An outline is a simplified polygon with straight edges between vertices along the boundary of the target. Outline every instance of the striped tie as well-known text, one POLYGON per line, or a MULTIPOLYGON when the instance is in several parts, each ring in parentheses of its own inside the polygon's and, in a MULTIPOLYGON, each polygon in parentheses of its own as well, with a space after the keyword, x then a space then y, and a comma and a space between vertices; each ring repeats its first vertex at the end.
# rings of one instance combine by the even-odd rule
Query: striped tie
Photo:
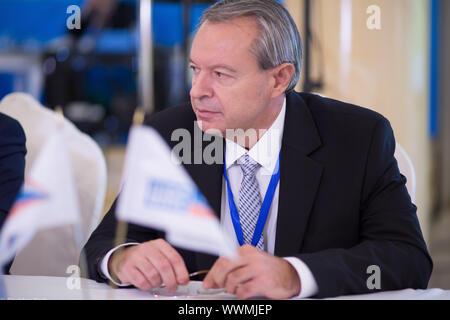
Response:
MULTIPOLYGON (((240 165, 243 173, 243 177, 239 195, 239 216, 242 227, 243 235, 245 244, 251 244, 255 228, 260 212, 262 202, 258 183, 255 176, 256 169, 258 169, 260 165, 246 154, 240 158, 238 162, 240 165)), ((264 241, 262 234, 256 247, 264 251, 264 241)))

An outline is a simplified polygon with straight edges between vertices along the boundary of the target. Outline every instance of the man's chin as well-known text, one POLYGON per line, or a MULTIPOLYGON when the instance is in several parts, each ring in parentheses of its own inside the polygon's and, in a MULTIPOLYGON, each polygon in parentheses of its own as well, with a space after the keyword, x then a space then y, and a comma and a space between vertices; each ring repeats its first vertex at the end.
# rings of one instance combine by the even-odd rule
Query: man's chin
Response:
POLYGON ((213 135, 223 136, 223 132, 226 131, 220 128, 220 126, 214 124, 207 121, 198 120, 197 122, 198 126, 203 132, 208 134, 213 135))

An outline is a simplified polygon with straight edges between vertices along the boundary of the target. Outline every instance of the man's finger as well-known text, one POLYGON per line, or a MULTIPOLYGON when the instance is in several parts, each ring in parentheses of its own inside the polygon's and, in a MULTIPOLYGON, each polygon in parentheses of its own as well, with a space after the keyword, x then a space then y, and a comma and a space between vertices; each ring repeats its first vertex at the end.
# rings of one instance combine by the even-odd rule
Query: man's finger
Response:
POLYGON ((189 274, 187 268, 183 259, 181 256, 170 244, 163 240, 162 240, 157 244, 160 248, 160 252, 168 259, 172 266, 175 273, 176 280, 178 284, 186 285, 189 281, 189 274))
POLYGON ((153 287, 159 287, 162 283, 162 279, 158 271, 148 258, 144 257, 142 257, 136 264, 137 269, 145 276, 147 280, 151 285, 153 287))
POLYGON ((207 290, 213 288, 224 288, 225 286, 226 277, 228 276, 229 272, 233 270, 242 266, 242 262, 240 261, 238 262, 230 260, 226 258, 220 257, 215 263, 203 281, 203 288, 207 290))
POLYGON ((136 268, 130 268, 127 272, 126 276, 129 280, 130 283, 141 290, 146 291, 150 290, 152 286, 148 281, 144 275, 136 268))
POLYGON ((253 279, 238 286, 235 293, 238 299, 243 300, 245 300, 255 296, 262 295, 260 283, 257 279, 253 279))
POLYGON ((226 292, 230 293, 231 294, 235 294, 238 287, 247 282, 253 279, 255 275, 253 270, 250 265, 246 265, 246 266, 239 268, 234 269, 234 270, 229 273, 226 279, 225 286, 226 292))
POLYGON ((166 287, 169 292, 173 292, 176 291, 178 284, 176 278, 175 273, 172 266, 170 262, 164 254, 160 251, 159 247, 155 246, 148 246, 147 253, 147 257, 148 259, 158 271, 160 276, 161 276, 162 280, 166 287))

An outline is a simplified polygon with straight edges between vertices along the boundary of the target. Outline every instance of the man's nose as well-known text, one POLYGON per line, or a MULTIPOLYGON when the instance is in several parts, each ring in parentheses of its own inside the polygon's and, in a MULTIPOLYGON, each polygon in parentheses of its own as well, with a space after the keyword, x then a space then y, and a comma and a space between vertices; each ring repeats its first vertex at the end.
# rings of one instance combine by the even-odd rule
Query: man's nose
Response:
POLYGON ((213 94, 213 92, 211 84, 211 79, 208 79, 207 75, 205 73, 201 73, 193 76, 192 81, 192 86, 190 92, 190 94, 191 98, 198 99, 207 98, 211 98, 213 94))

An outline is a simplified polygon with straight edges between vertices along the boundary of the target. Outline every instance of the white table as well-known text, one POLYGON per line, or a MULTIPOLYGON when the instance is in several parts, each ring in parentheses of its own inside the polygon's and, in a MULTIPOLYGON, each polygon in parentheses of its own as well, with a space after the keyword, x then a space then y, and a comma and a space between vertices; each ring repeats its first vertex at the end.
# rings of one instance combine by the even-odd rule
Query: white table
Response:
MULTIPOLYGON (((37 300, 81 300, 85 299, 106 300, 138 300, 161 299, 180 299, 184 300, 197 299, 205 299, 209 300, 222 299, 224 300, 236 298, 232 295, 217 291, 205 293, 201 287, 201 282, 197 281, 191 281, 188 286, 180 287, 178 296, 167 296, 163 290, 160 295, 156 296, 149 292, 145 292, 135 289, 114 289, 105 284, 82 278, 79 278, 80 289, 76 287, 78 282, 73 278, 59 277, 33 276, 20 276, 8 275, 4 277, 7 295, 7 299, 16 300, 16 299, 37 300)), ((450 290, 436 289, 420 290, 407 289, 396 291, 382 292, 371 294, 344 296, 333 298, 339 300, 450 300, 450 290)))

